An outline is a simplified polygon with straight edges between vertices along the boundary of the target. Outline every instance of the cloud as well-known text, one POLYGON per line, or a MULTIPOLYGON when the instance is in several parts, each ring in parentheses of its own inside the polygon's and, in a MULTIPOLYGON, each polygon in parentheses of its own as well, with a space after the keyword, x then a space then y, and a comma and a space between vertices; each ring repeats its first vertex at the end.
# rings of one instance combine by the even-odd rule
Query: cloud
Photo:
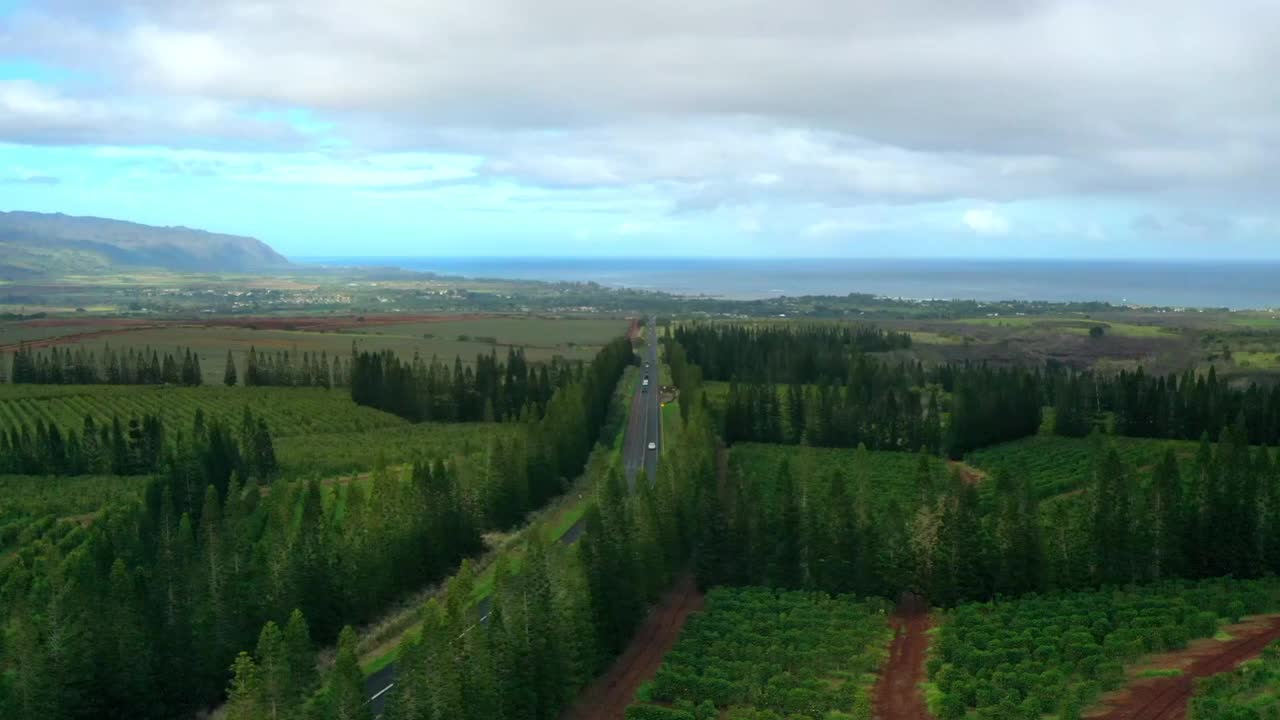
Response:
POLYGON ((621 223, 643 204, 642 217, 745 212, 780 207, 804 209, 804 217, 762 226, 804 228, 810 236, 868 231, 921 208, 945 208, 945 225, 987 235, 1015 232, 1006 218, 988 207, 1027 201, 1127 202, 1162 217, 1186 207, 1212 207, 1218 214, 1265 215, 1280 197, 1280 3, 1246 0, 1228 6, 1192 0, 990 0, 986 2, 816 0, 796 9, 766 0, 666 0, 620 5, 579 0, 364 1, 356 14, 347 0, 45 0, 21 5, 0 24, 0 55, 67 69, 83 83, 0 81, 0 140, 35 145, 127 145, 260 152, 262 165, 216 158, 175 160, 169 172, 234 181, 361 188, 390 197, 419 197, 465 186, 492 188, 497 198, 513 187, 562 195, 569 202, 618 209, 621 223), (465 158, 455 173, 389 165, 387 157, 441 155, 465 158), (886 218, 848 217, 848 209, 883 207, 886 218))
POLYGON ((965 212, 962 217, 962 223, 975 233, 982 235, 1007 235, 1011 227, 1009 221, 1004 217, 992 209, 972 209, 965 212))

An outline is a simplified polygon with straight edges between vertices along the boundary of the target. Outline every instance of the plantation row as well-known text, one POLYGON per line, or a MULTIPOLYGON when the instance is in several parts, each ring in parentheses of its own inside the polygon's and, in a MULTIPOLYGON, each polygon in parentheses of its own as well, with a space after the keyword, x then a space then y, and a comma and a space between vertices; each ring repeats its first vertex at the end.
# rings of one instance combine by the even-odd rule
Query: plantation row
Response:
POLYGON ((218 419, 225 423, 237 423, 246 406, 265 421, 278 436, 364 431, 404 425, 404 421, 392 415, 356 405, 343 394, 308 388, 143 387, 103 386, 0 386, 0 430, 12 430, 42 422, 65 430, 82 428, 85 416, 93 417, 98 424, 109 423, 113 417, 155 415, 168 424, 190 425, 198 409, 210 420, 218 419))
POLYGON ((853 449, 747 443, 734 446, 729 456, 731 474, 768 501, 775 496, 776 482, 781 465, 785 463, 805 496, 816 497, 826 492, 832 475, 839 474, 847 480, 852 508, 863 508, 868 512, 883 512, 895 506, 900 510, 913 507, 919 502, 922 492, 931 493, 943 484, 949 472, 944 461, 928 453, 911 453, 868 450, 864 447, 853 449))
POLYGON ((1280 581, 1216 579, 1197 583, 1181 582, 1128 588, 1046 595, 960 606, 946 614, 928 665, 929 678, 940 694, 933 707, 940 720, 959 720, 975 709, 979 718, 1036 718, 1051 713, 1064 720, 1074 720, 1105 691, 1117 689, 1125 680, 1124 667, 1145 654, 1183 649, 1190 640, 1213 636, 1223 620, 1237 623, 1242 616, 1280 610, 1280 581))
MULTIPOLYGON (((1074 438, 1050 435, 1039 435, 977 450, 966 456, 966 463, 990 473, 1001 471, 1019 474, 1028 478, 1037 497, 1043 499, 1077 489, 1086 484, 1092 472, 1094 462, 1102 448, 1113 447, 1125 465, 1148 474, 1171 448, 1180 460, 1190 459, 1196 453, 1197 445, 1189 442, 1103 436, 1092 438, 1074 438)), ((984 493, 989 493, 991 485, 983 486, 984 493)))
POLYGON ((1261 658, 1245 662, 1234 670, 1197 681, 1195 692, 1188 709, 1188 720, 1280 720, 1280 641, 1264 649, 1261 658))
POLYGON ((886 621, 889 606, 886 602, 816 593, 749 587, 714 589, 707 595, 705 611, 692 615, 675 649, 667 655, 653 682, 639 691, 641 701, 674 705, 674 712, 648 704, 636 704, 627 710, 627 720, 718 718, 728 708, 728 719, 809 718, 871 720, 870 677, 887 656, 886 647, 892 634, 886 621))
POLYGON ((527 427, 521 424, 501 423, 418 423, 354 432, 328 433, 290 436, 277 440, 275 447, 282 475, 288 478, 328 477, 365 472, 382 464, 395 465, 408 463, 423 455, 459 461, 485 450, 493 440, 515 441, 527 437, 527 427))

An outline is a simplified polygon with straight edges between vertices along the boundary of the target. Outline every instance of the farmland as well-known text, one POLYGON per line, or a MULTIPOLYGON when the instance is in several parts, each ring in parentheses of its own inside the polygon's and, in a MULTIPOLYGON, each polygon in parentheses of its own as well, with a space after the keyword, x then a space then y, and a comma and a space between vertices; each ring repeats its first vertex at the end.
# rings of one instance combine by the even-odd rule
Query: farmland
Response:
POLYGON ((355 432, 408 425, 405 421, 387 413, 356 405, 344 389, 284 388, 203 386, 191 388, 163 386, 82 386, 0 385, 0 431, 34 424, 38 421, 68 429, 80 429, 87 414, 100 423, 118 416, 123 420, 136 415, 156 414, 173 427, 190 428, 197 410, 202 410, 208 419, 216 418, 226 423, 237 423, 246 407, 265 420, 277 437, 323 433, 355 432))
POLYGON ((794 717, 853 718, 868 720, 871 716, 871 689, 876 673, 886 656, 885 648, 891 635, 887 619, 888 605, 882 601, 806 592, 747 587, 714 589, 707 594, 705 611, 691 616, 675 649, 668 654, 651 685, 643 686, 637 694, 640 702, 627 710, 627 720, 698 720, 722 717, 735 720, 785 716, 794 717), (671 705, 671 709, 651 704, 671 705))
MULTIPOLYGON (((748 443, 734 445, 730 453, 730 471, 748 484, 758 485, 766 498, 771 493, 780 465, 786 460, 793 476, 817 492, 824 492, 832 473, 841 473, 849 480, 856 504, 865 503, 875 509, 882 510, 896 503, 899 508, 912 507, 915 502, 921 458, 919 454, 858 449, 840 449, 748 443)), ((930 472, 930 484, 936 486, 948 471, 944 462, 933 456, 925 456, 930 472)))
POLYGON ((423 423, 390 426, 355 432, 294 435, 279 439, 275 447, 282 471, 288 477, 325 477, 366 471, 384 464, 395 465, 410 462, 421 457, 437 457, 459 459, 471 456, 484 449, 495 439, 514 439, 524 436, 523 426, 503 423, 423 423))
POLYGON ((416 354, 472 362, 476 355, 494 352, 505 354, 507 347, 522 347, 530 361, 544 361, 556 356, 588 361, 603 344, 625 331, 626 320, 607 318, 585 318, 435 315, 431 316, 363 316, 324 318, 302 317, 243 318, 198 322, 170 320, 85 319, 74 322, 43 320, 0 323, 0 353, 13 351, 20 341, 37 345, 80 346, 99 354, 108 346, 117 350, 150 348, 161 350, 189 348, 198 355, 206 384, 221 383, 228 350, 243 373, 244 358, 251 347, 261 352, 326 353, 329 357, 350 355, 353 346, 370 351, 390 350, 407 358, 416 354))
POLYGON ((1098 450, 1114 446, 1123 462, 1143 475, 1147 474, 1168 450, 1172 449, 1181 461, 1194 456, 1198 446, 1195 442, 1101 436, 1094 438, 1071 438, 1048 435, 1038 435, 977 450, 966 456, 966 463, 990 474, 1002 469, 1020 477, 1028 477, 1036 495, 1042 499, 1081 488, 1090 478, 1098 450))
POLYGON ((1105 691, 1117 689, 1126 681, 1125 669, 1147 654, 1182 649, 1192 639, 1212 637, 1223 621, 1237 622, 1243 616, 1280 610, 1280 583, 1273 579, 1249 581, 1222 579, 1108 590, 1054 594, 963 605, 945 614, 928 666, 933 710, 938 720, 958 720, 974 709, 980 717, 1036 717, 1049 713, 1065 720, 1074 720, 1105 691))

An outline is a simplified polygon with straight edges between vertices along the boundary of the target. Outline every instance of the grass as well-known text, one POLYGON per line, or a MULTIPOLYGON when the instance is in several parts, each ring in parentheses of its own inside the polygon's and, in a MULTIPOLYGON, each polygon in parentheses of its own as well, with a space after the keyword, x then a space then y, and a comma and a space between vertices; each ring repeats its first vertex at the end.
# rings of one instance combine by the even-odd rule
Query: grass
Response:
POLYGON ((1232 359, 1236 366, 1241 367, 1268 369, 1280 368, 1280 352, 1272 351, 1234 351, 1232 359))
POLYGON ((1138 675, 1139 678, 1155 678, 1178 677, 1183 674, 1183 670, 1178 668, 1162 668, 1158 669, 1149 669, 1141 671, 1138 675))

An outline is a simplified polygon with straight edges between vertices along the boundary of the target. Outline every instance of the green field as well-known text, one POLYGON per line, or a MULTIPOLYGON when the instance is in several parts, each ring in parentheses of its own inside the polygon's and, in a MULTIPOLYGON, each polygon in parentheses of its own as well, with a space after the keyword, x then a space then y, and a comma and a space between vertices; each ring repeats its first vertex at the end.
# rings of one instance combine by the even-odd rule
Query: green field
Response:
POLYGON ((1193 442, 1105 436, 1094 438, 1071 438, 1049 435, 1038 435, 974 451, 966 457, 966 463, 991 475, 1003 468, 1014 477, 1029 476, 1035 493, 1042 499, 1074 490, 1083 486, 1090 478, 1095 455, 1099 447, 1115 447, 1124 462, 1145 477, 1168 449, 1173 449, 1181 460, 1195 455, 1198 444, 1193 442))
POLYGON ((1280 609, 1280 583, 1274 579, 1250 581, 1222 579, 1133 588, 1030 596, 1019 599, 963 605, 945 614, 928 665, 933 713, 938 720, 960 720, 977 708, 980 717, 1039 717, 1047 714, 1076 719, 1102 692, 1120 687, 1126 680, 1125 667, 1136 664, 1145 654, 1182 649, 1192 639, 1213 637, 1222 621, 1280 609))
POLYGON ((404 426, 408 423, 393 415, 355 404, 342 389, 238 387, 208 386, 191 388, 163 386, 89 386, 0 385, 0 431, 24 425, 32 426, 39 420, 79 431, 87 414, 108 423, 114 415, 124 421, 135 415, 158 414, 170 427, 189 429, 197 409, 202 409, 208 419, 217 418, 236 426, 246 406, 256 415, 265 419, 276 437, 322 433, 352 432, 404 426))
POLYGON ((524 428, 521 424, 497 423, 422 423, 346 433, 321 433, 283 437, 276 441, 275 448, 282 472, 287 477, 326 477, 367 471, 380 465, 400 465, 421 458, 451 458, 457 460, 485 449, 494 438, 510 439, 523 436, 524 428))
POLYGON ((240 320, 241 325, 217 325, 215 321, 199 324, 168 324, 162 327, 125 328, 112 334, 76 337, 80 334, 118 327, 119 320, 51 327, 19 322, 0 323, 0 346, 25 341, 65 338, 57 343, 61 347, 83 346, 99 355, 108 346, 116 350, 149 348, 165 353, 177 348, 189 348, 198 355, 206 384, 222 383, 227 350, 232 351, 239 371, 243 376, 245 355, 251 347, 260 352, 325 353, 329 356, 349 357, 354 344, 362 350, 391 350, 406 358, 418 354, 426 358, 434 356, 450 361, 457 357, 470 364, 477 355, 495 352, 504 357, 508 346, 523 347, 528 360, 545 361, 557 356, 575 360, 590 360, 602 345, 626 332, 626 320, 607 318, 489 317, 458 320, 362 323, 352 320, 321 329, 306 329, 307 318, 297 319, 298 329, 281 329, 289 326, 289 318, 264 318, 258 328, 250 321, 240 320))
MULTIPOLYGON (((916 477, 921 455, 913 453, 786 445, 738 443, 730 450, 729 471, 749 483, 759 483, 766 498, 772 490, 780 465, 784 459, 788 461, 794 477, 819 492, 825 492, 831 473, 843 473, 849 481, 856 502, 882 511, 893 501, 901 507, 913 507, 916 502, 916 477)), ((933 456, 927 456, 934 484, 948 472, 944 461, 933 456)))
POLYGON ((850 596, 831 597, 823 593, 754 588, 719 588, 708 592, 705 611, 691 616, 675 648, 667 654, 653 682, 642 687, 638 694, 641 703, 631 706, 626 713, 627 720, 757 717, 756 712, 771 711, 770 717, 798 717, 870 718, 870 692, 878 669, 888 655, 887 647, 892 634, 887 622, 888 603, 874 599, 855 599, 850 596), (649 702, 671 706, 675 713, 667 714, 649 702))

